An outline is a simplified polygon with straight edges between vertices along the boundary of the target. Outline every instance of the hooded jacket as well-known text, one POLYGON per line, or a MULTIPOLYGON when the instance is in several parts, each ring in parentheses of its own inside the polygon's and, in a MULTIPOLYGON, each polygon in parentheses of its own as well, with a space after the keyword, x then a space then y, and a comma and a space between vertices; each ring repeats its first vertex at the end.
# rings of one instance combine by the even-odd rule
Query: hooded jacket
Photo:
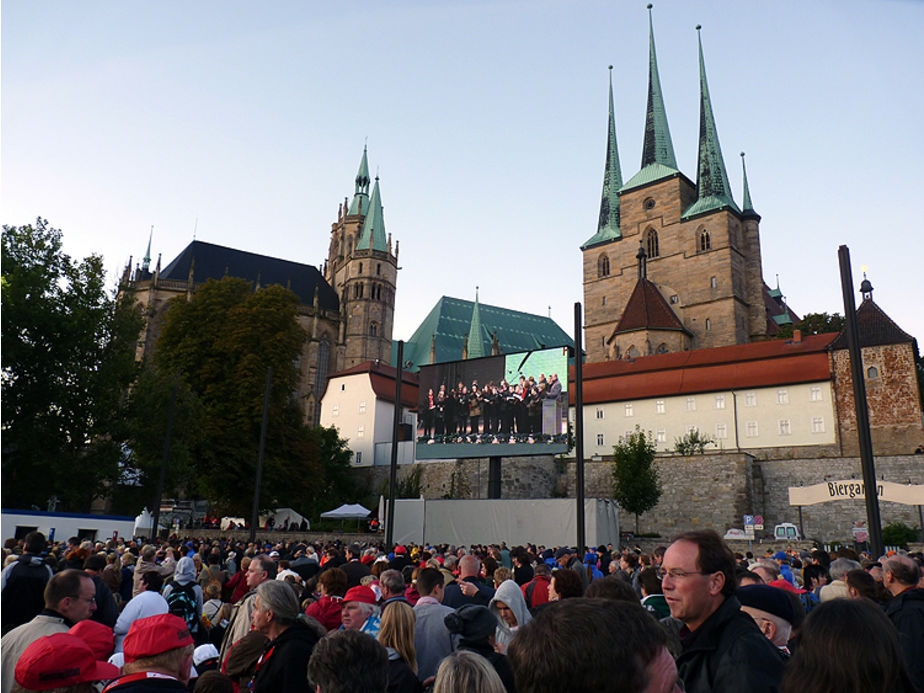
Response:
POLYGON ((506 580, 498 587, 494 597, 490 601, 489 608, 498 620, 496 635, 496 641, 504 651, 512 640, 517 630, 533 619, 532 618, 519 585, 513 580, 506 580), (496 605, 497 601, 507 605, 513 612, 517 621, 517 627, 511 627, 502 617, 496 605))
POLYGON ((341 614, 343 599, 341 596, 329 596, 325 595, 313 603, 309 605, 305 611, 306 615, 310 616, 316 619, 328 632, 339 629, 341 625, 341 614))
MULTIPOLYGON (((180 588, 185 588, 191 584, 196 603, 196 613, 201 620, 203 609, 203 594, 202 587, 196 583, 196 574, 195 565, 193 559, 189 557, 183 557, 177 563, 173 578, 164 588, 162 594, 166 600, 174 590, 180 588)), ((198 621, 191 632, 198 632, 198 621)))

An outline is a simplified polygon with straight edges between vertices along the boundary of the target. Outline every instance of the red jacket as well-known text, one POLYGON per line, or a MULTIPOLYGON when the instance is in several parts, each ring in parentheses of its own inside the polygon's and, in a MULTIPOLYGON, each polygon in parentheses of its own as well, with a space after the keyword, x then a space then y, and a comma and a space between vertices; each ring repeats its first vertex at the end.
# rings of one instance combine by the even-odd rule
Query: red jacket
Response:
POLYGON ((340 628, 341 624, 341 609, 343 602, 343 598, 339 596, 322 596, 319 600, 308 606, 305 613, 319 621, 329 632, 340 628))
POLYGON ((531 610, 542 604, 549 602, 549 595, 550 579, 545 576, 535 576, 532 580, 521 587, 528 608, 531 610))

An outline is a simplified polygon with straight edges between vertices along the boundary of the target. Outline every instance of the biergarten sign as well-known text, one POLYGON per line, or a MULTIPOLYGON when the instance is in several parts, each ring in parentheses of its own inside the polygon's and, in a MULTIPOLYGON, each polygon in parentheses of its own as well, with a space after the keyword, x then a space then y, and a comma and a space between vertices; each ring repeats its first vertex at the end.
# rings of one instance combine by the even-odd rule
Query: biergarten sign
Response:
MULTIPOLYGON (((851 479, 825 482, 809 486, 789 487, 789 505, 794 506, 804 506, 833 501, 863 499, 865 494, 865 487, 862 480, 851 479)), ((879 501, 888 501, 908 505, 924 505, 924 485, 904 484, 885 481, 877 481, 876 490, 879 501)))

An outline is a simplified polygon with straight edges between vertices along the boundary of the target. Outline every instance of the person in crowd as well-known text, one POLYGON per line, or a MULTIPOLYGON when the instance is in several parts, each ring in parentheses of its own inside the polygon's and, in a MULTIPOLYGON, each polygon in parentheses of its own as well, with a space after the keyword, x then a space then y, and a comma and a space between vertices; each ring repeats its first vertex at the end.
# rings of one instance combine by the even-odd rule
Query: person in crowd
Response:
POLYGON ((231 576, 225 584, 223 591, 223 600, 234 605, 238 602, 246 595, 249 590, 247 583, 247 576, 249 567, 251 560, 251 556, 244 556, 241 560, 240 569, 231 576))
POLYGON ((394 557, 389 560, 388 567, 393 570, 402 571, 407 566, 413 564, 407 554, 407 548, 401 544, 394 547, 394 557))
POLYGON ((134 573, 136 561, 136 556, 130 551, 125 551, 121 556, 120 562, 121 568, 121 579, 119 589, 120 603, 124 605, 132 599, 134 583, 134 573))
POLYGON ((380 574, 379 581, 379 585, 381 593, 381 607, 383 612, 392 603, 399 601, 409 603, 405 595, 407 587, 404 577, 399 571, 391 569, 387 569, 380 574))
POLYGON ((574 571, 580 579, 582 587, 581 594, 583 594, 590 582, 583 563, 577 554, 576 550, 569 547, 563 547, 555 551, 554 557, 555 561, 560 569, 570 569, 574 571))
POLYGON ((488 608, 480 605, 470 604, 461 607, 445 617, 444 621, 450 633, 459 636, 458 649, 472 651, 486 658, 494 668, 509 693, 513 693, 515 689, 513 673, 506 656, 496 651, 495 647, 496 639, 497 619, 488 608))
POLYGON ((459 577, 455 582, 446 586, 443 603, 455 609, 468 604, 476 604, 487 606, 494 594, 494 590, 480 579, 481 561, 477 556, 468 554, 459 559, 459 577))
POLYGON ((257 587, 268 580, 274 580, 276 572, 276 565, 272 558, 264 554, 257 554, 250 562, 246 575, 247 584, 249 591, 241 600, 232 606, 232 614, 222 642, 221 652, 222 660, 226 656, 231 647, 248 633, 251 628, 252 615, 257 587))
POLYGON ((91 685, 96 682, 112 680, 120 675, 120 669, 99 658, 81 638, 70 633, 56 633, 38 639, 29 645, 15 664, 15 680, 23 691, 36 691, 53 690, 59 693, 89 693, 96 690, 91 685))
POLYGON ((627 601, 635 603, 639 602, 636 592, 628 582, 620 576, 611 574, 602 579, 594 580, 587 589, 583 596, 589 599, 607 599, 621 601, 627 601))
POLYGON ((583 584, 578 573, 568 568, 560 568, 552 573, 549 588, 549 602, 558 601, 571 598, 582 597, 584 590, 583 584))
POLYGON ((44 556, 46 548, 46 537, 41 533, 33 530, 24 537, 23 553, 4 568, 0 577, 0 603, 0 621, 3 635, 18 626, 28 622, 42 611, 45 605, 44 598, 44 590, 53 573, 44 556))
POLYGON ((347 590, 343 598, 341 614, 342 629, 358 630, 376 638, 380 629, 380 612, 374 592, 367 586, 361 585, 347 590))
POLYGON ((912 693, 916 690, 907 670, 896 630, 882 610, 869 601, 837 598, 822 603, 810 612, 801 629, 798 648, 786 666, 780 693, 869 693, 873 691, 888 691, 892 693, 912 693))
POLYGON ((416 619, 414 640, 418 667, 418 679, 423 682, 435 675, 440 661, 454 650, 453 638, 444 622, 446 615, 453 612, 452 608, 442 604, 444 589, 442 572, 434 568, 424 568, 419 573, 417 579, 417 589, 420 597, 414 608, 416 619))
POLYGON ((136 597, 141 590, 140 584, 142 575, 152 570, 160 573, 165 579, 170 577, 173 573, 176 565, 175 553, 172 547, 164 552, 166 557, 160 565, 157 561, 158 555, 157 549, 151 545, 146 545, 141 550, 140 557, 135 566, 133 573, 133 581, 132 598, 136 597))
POLYGON ((437 672, 433 689, 433 693, 505 693, 505 687, 496 671, 489 661, 477 653, 466 650, 460 650, 450 654, 441 661, 437 672))
POLYGON ((883 585, 892 597, 885 606, 885 614, 898 631, 900 645, 913 683, 920 691, 924 691, 924 590, 918 586, 921 580, 921 569, 910 556, 896 555, 886 559, 883 566, 883 585))
POLYGON ((640 571, 638 582, 642 594, 641 605, 658 619, 665 618, 670 616, 670 610, 663 594, 663 590, 661 580, 658 576, 658 570, 653 566, 647 566, 640 571))
POLYGON ((227 619, 222 615, 230 610, 223 611, 225 605, 221 599, 221 587, 213 581, 203 587, 203 597, 204 601, 202 607, 201 621, 204 639, 219 646, 225 630, 227 619))
POLYGON ((382 613, 380 631, 377 639, 385 647, 389 657, 387 693, 418 693, 423 689, 417 677, 418 668, 415 645, 415 633, 416 621, 414 609, 406 602, 393 601, 382 613))
POLYGON ((314 618, 330 632, 339 629, 341 625, 341 616, 343 596, 346 592, 347 578, 345 573, 339 568, 331 568, 324 571, 318 576, 317 583, 320 593, 320 598, 308 606, 305 613, 314 618))
POLYGON ((520 630, 508 649, 509 657, 518 690, 534 693, 557 693, 561 691, 610 691, 614 693, 673 693, 679 690, 677 669, 668 649, 668 633, 636 602, 578 598, 565 603, 551 604, 520 630), (575 666, 575 662, 587 662, 587 666, 575 666))
POLYGON ((197 643, 205 642, 201 635, 201 619, 203 610, 204 598, 202 588, 196 581, 196 571, 194 562, 192 558, 185 556, 178 561, 172 579, 166 583, 162 593, 168 604, 171 613, 185 619, 190 632, 197 643))
POLYGON ((262 633, 269 640, 257 664, 252 689, 255 693, 308 693, 309 689, 304 667, 319 639, 318 631, 299 620, 300 608, 292 588, 281 582, 272 580, 263 582, 257 587, 252 614, 253 630, 262 633))
POLYGON ((157 571, 149 571, 142 576, 139 582, 140 590, 137 596, 131 599, 120 614, 113 629, 115 634, 115 652, 121 652, 124 640, 132 624, 137 620, 157 615, 169 613, 169 606, 166 600, 161 594, 164 579, 161 573, 157 571))
POLYGON ((521 590, 514 580, 508 579, 500 584, 493 598, 489 603, 489 608, 495 615, 498 621, 495 638, 499 652, 505 653, 518 630, 532 619, 521 590))
POLYGON ((665 597, 673 617, 683 624, 680 631, 681 653, 677 660, 678 671, 688 693, 720 693, 746 691, 753 693, 777 690, 782 670, 782 659, 748 614, 741 613, 740 604, 735 596, 734 556, 719 536, 712 529, 681 534, 666 550, 659 573, 665 597))
POLYGON ((544 562, 540 562, 534 569, 534 577, 528 582, 522 586, 522 591, 528 608, 533 612, 536 608, 549 601, 549 590, 551 574, 551 569, 544 562))
POLYGON ((493 571, 492 576, 493 586, 495 590, 499 587, 501 583, 512 578, 512 571, 503 566, 499 566, 493 571))
POLYGON ((123 642, 124 661, 123 674, 105 688, 107 693, 163 693, 171 691, 186 692, 193 662, 194 642, 183 619, 168 613, 138 619, 133 623, 123 642))
POLYGON ((221 554, 219 550, 215 549, 210 551, 206 559, 206 565, 199 574, 197 581, 200 586, 204 591, 207 585, 214 582, 221 588, 227 580, 227 572, 221 569, 221 554))
POLYGON ((66 632, 78 622, 89 618, 95 610, 95 600, 96 588, 90 576, 81 570, 67 569, 54 575, 47 583, 44 593, 45 608, 28 622, 10 630, 0 641, 0 649, 2 653, 2 687, 0 693, 10 693, 14 684, 14 672, 16 664, 28 646, 41 637, 66 632))
POLYGON ((527 584, 534 578, 534 569, 531 563, 528 551, 522 547, 515 547, 510 553, 513 566, 513 578, 521 587, 527 584))
POLYGON ((106 558, 101 554, 96 553, 88 556, 84 564, 84 571, 90 575, 96 587, 96 609, 90 618, 111 628, 114 626, 119 613, 118 606, 111 590, 101 576, 106 566, 106 558))
POLYGON ((847 573, 851 570, 862 568, 859 562, 845 557, 840 557, 831 562, 828 572, 831 580, 819 590, 819 597, 821 602, 825 602, 835 598, 846 598, 848 595, 846 579, 847 573))
POLYGON ((387 684, 388 668, 388 656, 384 647, 374 638, 357 630, 342 630, 331 634, 321 640, 315 647, 308 664, 308 678, 318 693, 341 693, 350 692, 385 693, 387 684))
POLYGON ((777 649, 784 660, 789 658, 790 654, 788 647, 795 616, 791 600, 783 590, 767 585, 753 585, 740 588, 737 592, 737 597, 741 605, 741 610, 751 616, 763 634, 777 649))
POLYGON ((218 671, 205 671, 197 679, 192 693, 236 693, 234 683, 230 677, 218 671))
POLYGON ((339 567, 347 576, 347 589, 360 585, 362 578, 370 574, 370 567, 361 561, 362 555, 362 549, 358 543, 352 543, 346 550, 346 554, 347 562, 339 567))
POLYGON ((848 571, 845 577, 845 581, 847 585, 847 597, 855 599, 867 598, 874 602, 879 603, 886 601, 881 596, 879 589, 884 589, 881 584, 877 582, 870 573, 861 568, 848 571))
POLYGON ((106 564, 101 574, 102 579, 112 593, 118 605, 120 606, 125 603, 122 601, 120 592, 122 579, 120 555, 116 552, 112 551, 105 555, 106 564))
POLYGON ((257 631, 252 630, 231 647, 226 656, 218 658, 221 663, 220 671, 230 677, 237 691, 246 691, 256 672, 256 665, 266 646, 269 641, 265 635, 257 631))

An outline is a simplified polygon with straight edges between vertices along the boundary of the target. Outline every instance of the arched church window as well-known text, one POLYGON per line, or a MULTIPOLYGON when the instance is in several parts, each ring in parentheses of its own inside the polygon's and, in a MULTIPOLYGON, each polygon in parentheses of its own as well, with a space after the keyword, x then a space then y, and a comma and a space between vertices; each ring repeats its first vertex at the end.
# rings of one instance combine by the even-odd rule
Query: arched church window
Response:
POLYGON ((879 377, 879 370, 874 366, 872 366, 867 369, 867 377, 870 379, 874 379, 879 377))
POLYGON ((378 327, 376 322, 371 322, 369 326, 369 335, 373 337, 377 336, 377 333, 378 327))
POLYGON ((707 251, 711 249, 711 239, 710 235, 706 229, 701 229, 699 235, 698 244, 698 248, 699 252, 703 252, 707 251))
POLYGON ((646 242, 647 258, 652 258, 659 257, 659 244, 658 233, 653 229, 649 229, 647 233, 646 242))
POLYGON ((598 260, 598 277, 605 277, 610 275, 610 262, 608 256, 602 253, 598 260))

